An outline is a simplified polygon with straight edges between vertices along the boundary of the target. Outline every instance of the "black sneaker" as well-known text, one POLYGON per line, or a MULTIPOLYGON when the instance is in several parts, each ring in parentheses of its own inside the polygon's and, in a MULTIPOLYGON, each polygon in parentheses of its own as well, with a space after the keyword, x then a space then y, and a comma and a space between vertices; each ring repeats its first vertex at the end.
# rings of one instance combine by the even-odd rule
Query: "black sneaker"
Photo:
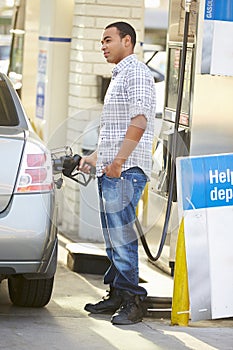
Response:
POLYGON ((113 323, 111 324, 124 325, 128 325, 137 323, 142 321, 143 317, 145 313, 145 306, 144 306, 142 301, 138 295, 134 295, 126 291, 125 290, 122 294, 123 298, 123 302, 121 306, 112 317, 111 322, 113 323))
POLYGON ((110 288, 106 297, 103 297, 103 300, 95 304, 93 304, 89 303, 85 305, 84 309, 89 312, 95 314, 99 314, 103 313, 112 314, 119 308, 122 302, 122 297, 117 289, 113 288, 110 288))

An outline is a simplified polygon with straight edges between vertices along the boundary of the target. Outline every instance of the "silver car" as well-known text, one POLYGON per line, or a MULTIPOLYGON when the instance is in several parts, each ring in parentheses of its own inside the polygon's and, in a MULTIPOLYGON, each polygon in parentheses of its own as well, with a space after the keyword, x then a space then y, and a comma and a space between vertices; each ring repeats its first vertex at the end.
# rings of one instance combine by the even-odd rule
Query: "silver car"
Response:
POLYGON ((52 294, 54 276, 57 264, 57 233, 55 197, 51 157, 49 150, 45 147, 32 128, 25 114, 17 94, 10 81, 4 74, 0 74, 0 159, 1 163, 0 180, 0 281, 8 279, 9 296, 13 304, 20 306, 35 307, 44 307, 49 301, 52 294))

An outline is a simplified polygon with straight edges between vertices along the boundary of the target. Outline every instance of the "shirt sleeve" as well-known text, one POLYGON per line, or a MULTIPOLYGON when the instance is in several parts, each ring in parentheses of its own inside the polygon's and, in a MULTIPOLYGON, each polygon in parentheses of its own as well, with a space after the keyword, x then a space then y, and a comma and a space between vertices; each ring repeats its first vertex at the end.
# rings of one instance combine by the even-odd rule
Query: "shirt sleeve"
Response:
POLYGON ((140 66, 138 65, 129 70, 127 78, 127 89, 129 105, 129 115, 130 119, 135 117, 138 115, 144 115, 148 119, 151 115, 151 108, 154 104, 154 115, 155 113, 155 85, 154 80, 149 71, 147 71, 146 67, 140 66))

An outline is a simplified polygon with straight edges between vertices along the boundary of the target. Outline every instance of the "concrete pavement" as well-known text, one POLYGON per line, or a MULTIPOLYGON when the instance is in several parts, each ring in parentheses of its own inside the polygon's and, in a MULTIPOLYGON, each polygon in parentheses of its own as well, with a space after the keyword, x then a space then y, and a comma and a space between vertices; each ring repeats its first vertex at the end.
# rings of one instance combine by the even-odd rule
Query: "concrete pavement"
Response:
MULTIPOLYGON (((59 245, 59 261, 52 298, 47 307, 41 309, 35 308, 22 308, 13 306, 10 302, 7 289, 7 283, 5 279, 0 285, 0 350, 42 350, 84 350, 88 349, 103 350, 176 350, 192 349, 197 350, 232 350, 233 340, 233 320, 208 321, 191 324, 187 327, 178 327, 170 326, 170 318, 155 318, 147 317, 140 323, 129 326, 113 326, 110 321, 111 315, 89 315, 83 308, 86 303, 98 301, 105 294, 105 287, 102 282, 102 276, 98 275, 77 273, 72 271, 66 266, 67 252, 63 241, 59 245)), ((161 283, 160 276, 156 282, 161 283)))
MULTIPOLYGON (((77 299, 80 308, 78 312, 82 315, 82 322, 84 319, 87 326, 86 335, 82 335, 89 343, 90 338, 89 349, 111 349, 128 350, 133 349, 154 350, 158 349, 177 350, 184 349, 207 350, 233 350, 233 319, 203 321, 194 323, 190 322, 188 327, 170 326, 170 319, 161 315, 154 317, 145 317, 143 322, 130 326, 113 326, 110 321, 111 316, 107 315, 90 315, 83 310, 84 305, 88 302, 97 302, 105 293, 105 287, 102 282, 102 275, 81 274, 72 272, 70 273, 74 274, 78 284, 73 287, 74 294, 70 296, 70 302, 73 298, 77 299)), ((154 287, 156 284, 159 291, 163 290, 163 296, 169 297, 171 294, 172 279, 156 269, 153 276, 153 286, 151 286, 154 292, 154 287)), ((67 252, 65 246, 68 241, 63 237, 63 241, 59 247, 59 262, 66 266, 67 252)), ((85 347, 79 347, 79 349, 85 349, 85 347)))

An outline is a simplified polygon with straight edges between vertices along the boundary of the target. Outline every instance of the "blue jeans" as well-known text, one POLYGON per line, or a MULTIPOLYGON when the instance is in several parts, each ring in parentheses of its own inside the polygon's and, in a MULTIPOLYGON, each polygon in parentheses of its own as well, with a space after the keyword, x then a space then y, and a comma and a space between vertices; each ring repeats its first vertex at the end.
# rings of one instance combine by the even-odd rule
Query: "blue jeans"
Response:
POLYGON ((102 229, 105 241, 107 255, 111 263, 109 268, 105 274, 104 279, 104 283, 116 288, 126 290, 132 293, 142 296, 146 296, 147 292, 144 288, 138 285, 139 281, 138 260, 138 238, 134 229, 135 215, 135 210, 144 188, 147 181, 146 175, 142 172, 140 168, 136 167, 127 170, 122 173, 120 178, 110 178, 105 175, 98 178, 98 183, 100 202, 100 213, 102 229))

